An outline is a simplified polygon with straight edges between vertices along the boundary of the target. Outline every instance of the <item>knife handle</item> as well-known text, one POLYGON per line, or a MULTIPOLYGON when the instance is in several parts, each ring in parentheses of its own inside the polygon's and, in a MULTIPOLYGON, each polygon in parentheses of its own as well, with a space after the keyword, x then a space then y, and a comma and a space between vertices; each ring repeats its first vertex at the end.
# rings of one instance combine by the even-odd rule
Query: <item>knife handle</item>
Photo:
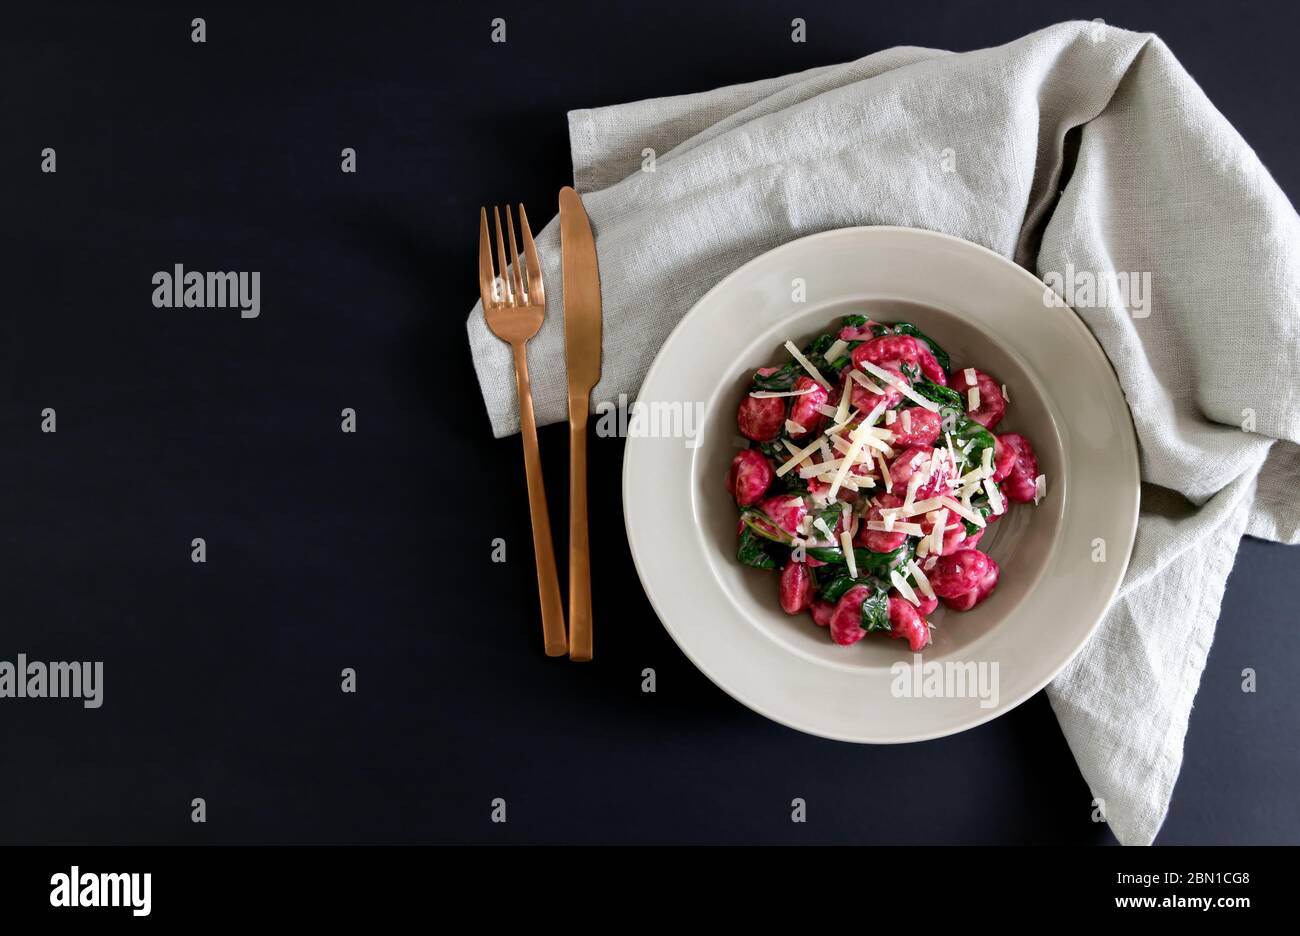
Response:
POLYGON ((572 661, 583 662, 592 660, 592 621, 587 486, 587 430, 589 398, 585 396, 579 400, 570 398, 570 532, 569 585, 569 656, 572 661))
POLYGON ((565 625, 543 479, 524 343, 513 344, 520 413, 520 425, 525 457, 526 475, 544 635, 545 652, 547 656, 563 656, 566 651, 565 625))

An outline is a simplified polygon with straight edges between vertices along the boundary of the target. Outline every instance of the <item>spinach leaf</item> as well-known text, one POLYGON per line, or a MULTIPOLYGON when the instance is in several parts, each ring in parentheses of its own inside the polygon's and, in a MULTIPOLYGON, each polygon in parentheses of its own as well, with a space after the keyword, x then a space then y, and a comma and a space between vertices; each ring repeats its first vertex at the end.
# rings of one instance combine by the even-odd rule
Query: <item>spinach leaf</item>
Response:
POLYGON ((803 353, 811 359, 818 357, 824 359, 824 355, 834 342, 835 338, 827 333, 819 336, 811 343, 803 349, 803 353))
MULTIPOLYGON (((815 518, 820 518, 831 531, 833 532, 842 515, 842 508, 837 504, 833 504, 823 509, 815 512, 815 518)), ((814 524, 813 529, 816 530, 819 537, 823 535, 814 524)))
POLYGON ((765 457, 775 460, 780 464, 789 458, 789 454, 780 439, 767 442, 751 442, 751 448, 757 448, 765 457))
POLYGON ((842 318, 842 325, 845 327, 859 327, 866 324, 868 320, 865 315, 858 315, 847 315, 842 318))
POLYGON ((888 588, 881 581, 870 577, 854 579, 845 573, 838 573, 821 587, 819 596, 822 600, 833 603, 837 602, 851 589, 858 586, 865 586, 870 592, 863 600, 861 606, 861 626, 868 632, 887 632, 891 629, 888 618, 888 588))
MULTIPOLYGON (((987 519, 992 513, 992 506, 986 494, 982 492, 972 498, 971 505, 972 511, 978 514, 983 518, 987 519)), ((965 518, 961 518, 966 530, 966 536, 973 535, 981 528, 965 518)))
POLYGON ((946 375, 951 373, 951 365, 950 358, 945 349, 914 325, 906 322, 889 325, 875 324, 872 328, 873 333, 877 338, 889 335, 904 335, 913 337, 927 344, 946 375))
POLYGON ((747 528, 764 539, 786 546, 791 545, 793 537, 781 528, 762 511, 756 508, 751 507, 743 510, 740 518, 747 528))
MULTIPOLYGON (((860 575, 865 572, 885 579, 891 571, 906 565, 913 555, 913 544, 909 541, 890 553, 879 553, 863 548, 854 548, 855 561, 860 575)), ((817 560, 838 566, 848 565, 843 552, 840 548, 820 547, 807 547, 807 555, 817 560)))
MULTIPOLYGON (((756 372, 753 376, 753 389, 784 392, 792 389, 795 381, 806 372, 797 361, 790 361, 770 375, 761 375, 756 372)), ((830 335, 824 334, 819 336, 802 349, 803 353, 816 368, 823 373, 833 369, 831 364, 825 361, 824 354, 836 340, 830 335)))
POLYGON ((922 377, 913 384, 912 389, 922 396, 944 407, 949 407, 953 409, 959 414, 964 414, 965 400, 959 392, 951 388, 936 383, 924 377, 922 377))
POLYGON ((927 378, 923 377, 913 383, 913 391, 939 405, 941 432, 954 432, 959 420, 965 419, 965 399, 958 391, 931 381, 927 378))
POLYGON ((877 632, 889 633, 891 629, 888 611, 889 600, 887 589, 877 586, 874 592, 862 602, 861 613, 861 625, 868 633, 877 632))
POLYGON ((778 565, 766 548, 767 541, 756 534, 750 527, 746 526, 741 533, 738 546, 737 557, 742 564, 750 567, 764 569, 775 569, 778 565))
POLYGON ((969 467, 981 465, 985 448, 995 448, 994 435, 980 424, 963 415, 956 419, 952 433, 953 443, 958 449, 965 450, 965 464, 969 467))
POLYGON ((823 600, 833 603, 837 602, 849 589, 859 582, 851 577, 845 572, 839 572, 821 586, 819 596, 823 600))
POLYGON ((775 478, 770 490, 772 494, 806 496, 809 492, 808 480, 800 476, 797 471, 792 471, 780 478, 775 478))
POLYGON ((758 390, 777 391, 787 391, 792 389, 794 382, 803 371, 798 362, 789 362, 770 375, 764 375, 756 372, 753 376, 753 388, 758 390))
POLYGON ((950 358, 945 349, 911 323, 899 323, 894 326, 894 334, 911 336, 927 344, 946 375, 951 373, 951 365, 950 358))

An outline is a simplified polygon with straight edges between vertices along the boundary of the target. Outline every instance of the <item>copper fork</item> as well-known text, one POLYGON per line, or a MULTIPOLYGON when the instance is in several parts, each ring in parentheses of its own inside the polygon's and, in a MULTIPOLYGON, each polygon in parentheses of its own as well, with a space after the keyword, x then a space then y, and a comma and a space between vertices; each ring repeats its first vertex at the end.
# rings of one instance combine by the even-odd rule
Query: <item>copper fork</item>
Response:
POLYGON ((567 652, 567 639, 543 480, 527 364, 526 342, 538 332, 545 316, 545 297, 541 269, 524 208, 520 203, 519 211, 524 250, 524 263, 519 255, 510 207, 505 208, 511 263, 507 265, 500 214, 497 208, 493 210, 497 267, 494 273, 486 210, 480 209, 479 273, 481 294, 486 324, 497 337, 511 345, 514 359, 532 527, 546 655, 563 657, 567 652))

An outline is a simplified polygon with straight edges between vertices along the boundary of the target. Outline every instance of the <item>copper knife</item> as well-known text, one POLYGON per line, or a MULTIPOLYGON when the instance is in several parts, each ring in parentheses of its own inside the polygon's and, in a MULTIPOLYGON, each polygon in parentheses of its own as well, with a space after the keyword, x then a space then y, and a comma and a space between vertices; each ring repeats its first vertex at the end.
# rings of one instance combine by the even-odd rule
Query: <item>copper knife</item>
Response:
POLYGON ((562 254, 562 278, 570 433, 569 654, 572 661, 589 661, 592 657, 592 618, 587 496, 587 427, 591 392, 601 374, 601 297, 597 257, 590 222, 578 193, 571 187, 563 187, 558 195, 562 254))

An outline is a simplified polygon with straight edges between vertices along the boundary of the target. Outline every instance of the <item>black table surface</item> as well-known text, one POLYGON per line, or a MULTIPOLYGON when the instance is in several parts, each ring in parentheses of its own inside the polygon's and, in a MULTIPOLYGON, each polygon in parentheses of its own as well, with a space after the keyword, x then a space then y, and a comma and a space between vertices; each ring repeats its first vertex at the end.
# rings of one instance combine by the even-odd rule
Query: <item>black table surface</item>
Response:
MULTIPOLYGON (((999 44, 1062 19, 1096 19, 1161 35, 1294 199, 1299 187, 1294 5, 1029 2, 968 4, 550 2, 492 4, 332 4, 277 12, 268 5, 136 6, 29 4, 8 12, 0 44, 4 125, 0 169, 8 308, 1 318, 0 421, 4 469, 0 659, 103 660, 104 706, 92 711, 68 701, 0 700, 0 842, 289 842, 1111 842, 1043 694, 987 725, 943 740, 897 747, 857 746, 811 738, 764 720, 718 690, 684 658, 655 618, 630 561, 620 506, 621 441, 593 438, 590 464, 598 661, 585 667, 542 657, 519 439, 492 439, 468 354, 463 323, 476 295, 476 224, 480 204, 523 199, 540 227, 568 181, 566 110, 699 90, 858 57, 899 43, 962 50, 999 44), (232 310, 153 307, 151 275, 179 263, 188 269, 261 271, 262 314, 246 321, 232 310), (356 148, 358 172, 340 173, 341 148, 356 148), (808 42, 790 42, 791 17, 806 19, 808 42), (506 19, 508 43, 490 42, 492 18, 506 19), (340 432, 342 408, 356 409, 357 433, 340 432), (808 822, 789 821, 794 797, 807 801, 808 822), (206 18, 206 43, 190 41, 194 15, 206 18), (56 149, 57 173, 40 172, 43 148, 56 149), (206 539, 207 563, 190 561, 194 537, 206 539), (508 823, 491 822, 493 799, 506 800, 508 823), (341 692, 341 670, 356 670, 357 692, 341 692), (57 411, 57 433, 41 432, 43 409, 57 411), (493 539, 505 539, 508 562, 491 562, 493 539), (191 822, 193 798, 206 800, 206 823, 191 822), (657 692, 641 692, 644 668, 656 670, 657 692)), ((1300 551, 1244 541, 1191 720, 1181 777, 1159 843, 1300 841, 1294 795, 1300 634, 1288 584, 1300 575, 1300 551), (1241 671, 1257 671, 1258 692, 1243 693, 1241 671)), ((555 425, 540 432, 553 519, 566 517, 567 430, 555 425)))

